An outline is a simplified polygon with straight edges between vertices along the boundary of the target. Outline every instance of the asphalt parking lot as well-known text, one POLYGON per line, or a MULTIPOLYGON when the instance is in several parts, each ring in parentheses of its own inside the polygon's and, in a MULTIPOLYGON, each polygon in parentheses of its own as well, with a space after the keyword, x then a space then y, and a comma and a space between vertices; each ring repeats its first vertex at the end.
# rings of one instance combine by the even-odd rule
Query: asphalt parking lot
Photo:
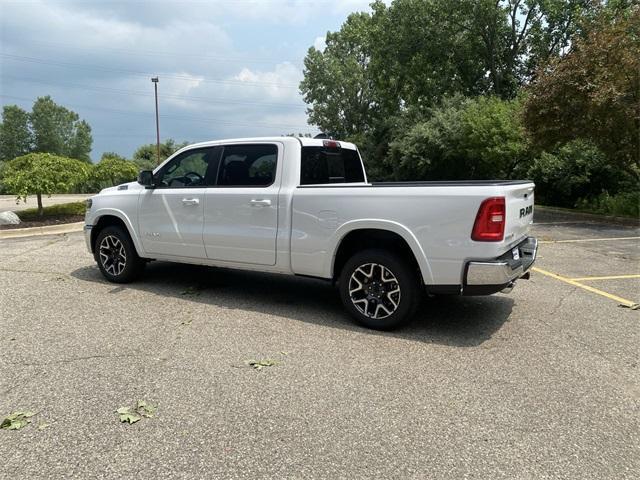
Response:
POLYGON ((159 263, 151 264, 143 281, 122 287, 105 282, 85 249, 82 234, 0 240, 0 417, 18 409, 37 412, 31 424, 18 431, 0 430, 0 477, 8 479, 61 478, 495 478, 524 479, 557 478, 598 479, 636 478, 640 469, 640 311, 627 308, 640 301, 640 228, 536 214, 535 233, 543 243, 532 280, 520 282, 508 296, 427 299, 413 325, 394 333, 371 332, 352 325, 331 286, 319 281, 159 263), (142 399, 158 406, 157 414, 131 425, 121 424, 114 410, 142 399), (278 364, 257 370, 245 364, 249 360, 272 359, 278 364))

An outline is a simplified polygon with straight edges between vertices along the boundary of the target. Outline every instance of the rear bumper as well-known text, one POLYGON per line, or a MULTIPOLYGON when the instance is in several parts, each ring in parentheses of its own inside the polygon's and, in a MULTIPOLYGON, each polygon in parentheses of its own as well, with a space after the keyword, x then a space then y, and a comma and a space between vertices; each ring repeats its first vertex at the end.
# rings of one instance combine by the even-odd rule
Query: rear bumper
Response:
POLYGON ((528 278, 529 271, 536 259, 538 243, 536 238, 528 236, 525 240, 499 257, 491 260, 469 261, 465 268, 462 295, 483 295, 495 293, 512 287, 516 280, 523 277, 528 278))

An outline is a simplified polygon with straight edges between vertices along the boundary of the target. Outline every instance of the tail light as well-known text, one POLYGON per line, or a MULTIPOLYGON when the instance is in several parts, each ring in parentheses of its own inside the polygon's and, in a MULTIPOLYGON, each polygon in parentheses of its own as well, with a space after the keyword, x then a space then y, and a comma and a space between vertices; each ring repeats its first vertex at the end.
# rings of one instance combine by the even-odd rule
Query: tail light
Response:
POLYGON ((493 242, 498 242, 503 240, 506 220, 506 209, 504 197, 493 197, 484 200, 480 206, 476 217, 471 236, 472 240, 476 241, 493 242))

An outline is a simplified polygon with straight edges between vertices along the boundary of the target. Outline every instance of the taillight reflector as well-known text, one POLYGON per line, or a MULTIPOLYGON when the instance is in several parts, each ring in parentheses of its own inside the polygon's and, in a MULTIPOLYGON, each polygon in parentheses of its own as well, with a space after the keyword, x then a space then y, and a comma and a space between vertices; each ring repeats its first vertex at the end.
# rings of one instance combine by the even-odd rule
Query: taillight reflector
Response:
POLYGON ((476 216, 471 237, 474 241, 497 242, 502 241, 504 237, 504 232, 506 220, 506 209, 504 197, 492 197, 484 200, 480 206, 476 216))

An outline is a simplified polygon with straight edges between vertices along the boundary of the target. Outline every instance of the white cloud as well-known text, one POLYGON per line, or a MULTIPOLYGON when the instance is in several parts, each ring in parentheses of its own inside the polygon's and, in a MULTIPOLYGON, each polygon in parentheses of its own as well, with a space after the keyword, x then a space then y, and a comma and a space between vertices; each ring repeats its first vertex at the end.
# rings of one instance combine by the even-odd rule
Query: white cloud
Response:
POLYGON ((26 2, 0 0, 0 26, 2 89, 0 104, 17 103, 27 109, 37 96, 51 94, 56 101, 75 110, 92 125, 95 140, 93 157, 98 159, 102 151, 111 150, 128 155, 143 142, 153 141, 155 132, 153 89, 149 76, 160 75, 161 136, 192 141, 222 137, 315 131, 306 124, 305 105, 297 88, 303 77, 301 68, 302 60, 309 45, 324 49, 324 32, 337 29, 349 12, 368 9, 369 0, 304 0, 142 1, 31 0, 26 2))
POLYGON ((298 69, 288 62, 286 62, 276 65, 275 69, 270 71, 263 71, 253 70, 246 67, 241 70, 233 79, 247 86, 259 87, 260 93, 270 100, 295 100, 299 98, 298 90, 298 86, 303 77, 301 70, 298 69))
MULTIPOLYGON (((184 0, 164 1, 153 0, 119 1, 56 0, 49 0, 69 10, 84 10, 103 18, 108 17, 120 20, 140 19, 140 13, 144 11, 144 22, 162 27, 176 20, 191 22, 206 19, 217 22, 229 17, 244 20, 260 20, 266 23, 298 24, 316 18, 320 15, 345 15, 351 12, 368 10, 372 0, 221 0, 195 1, 184 0)), ((386 4, 392 0, 385 0, 386 4)))

